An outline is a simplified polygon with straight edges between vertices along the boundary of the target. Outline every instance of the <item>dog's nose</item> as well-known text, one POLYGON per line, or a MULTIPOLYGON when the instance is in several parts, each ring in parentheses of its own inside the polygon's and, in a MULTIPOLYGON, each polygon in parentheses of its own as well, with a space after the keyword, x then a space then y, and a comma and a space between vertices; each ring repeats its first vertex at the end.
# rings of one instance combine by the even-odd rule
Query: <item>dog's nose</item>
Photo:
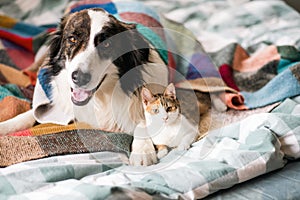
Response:
POLYGON ((72 80, 76 85, 81 86, 86 85, 89 81, 90 83, 91 78, 91 74, 89 73, 85 73, 80 70, 75 70, 77 71, 72 72, 72 76, 71 74, 72 80))

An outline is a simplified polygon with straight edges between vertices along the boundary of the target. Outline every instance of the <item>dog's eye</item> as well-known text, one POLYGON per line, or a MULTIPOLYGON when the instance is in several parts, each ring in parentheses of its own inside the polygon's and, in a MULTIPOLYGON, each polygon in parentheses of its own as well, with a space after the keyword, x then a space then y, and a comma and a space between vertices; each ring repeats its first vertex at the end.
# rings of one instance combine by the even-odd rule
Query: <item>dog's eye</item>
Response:
POLYGON ((71 36, 68 38, 69 42, 74 44, 77 43, 77 39, 73 36, 71 36))
POLYGON ((102 46, 106 48, 110 46, 111 44, 112 43, 108 40, 102 42, 102 46))

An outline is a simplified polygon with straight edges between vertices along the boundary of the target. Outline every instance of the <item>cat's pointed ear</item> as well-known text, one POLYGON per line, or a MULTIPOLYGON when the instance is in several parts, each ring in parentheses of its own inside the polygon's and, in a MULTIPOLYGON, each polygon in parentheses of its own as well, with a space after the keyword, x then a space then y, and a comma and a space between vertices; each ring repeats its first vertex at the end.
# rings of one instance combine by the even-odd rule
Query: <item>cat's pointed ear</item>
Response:
POLYGON ((175 98, 176 98, 176 94, 175 87, 173 83, 170 83, 166 88, 164 92, 164 95, 169 96, 175 98))
POLYGON ((150 90, 144 87, 143 86, 141 93, 142 100, 143 104, 147 105, 148 103, 149 102, 153 100, 153 95, 150 90))

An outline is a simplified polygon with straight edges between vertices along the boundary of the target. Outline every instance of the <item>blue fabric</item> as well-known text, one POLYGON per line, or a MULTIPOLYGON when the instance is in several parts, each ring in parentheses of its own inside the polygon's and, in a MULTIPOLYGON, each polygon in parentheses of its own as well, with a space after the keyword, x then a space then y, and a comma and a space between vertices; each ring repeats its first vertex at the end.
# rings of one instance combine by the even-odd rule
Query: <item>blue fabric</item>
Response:
POLYGON ((49 68, 41 68, 38 74, 38 79, 42 88, 46 95, 49 100, 52 101, 52 87, 50 81, 51 83, 51 76, 49 74, 49 68))
POLYGON ((158 21, 160 21, 159 15, 154 11, 150 8, 146 6, 143 3, 137 2, 132 3, 128 2, 115 2, 115 5, 118 11, 118 13, 132 12, 137 13, 143 13, 149 16, 150 16, 158 21))
POLYGON ((24 23, 18 22, 11 28, 6 28, 0 27, 0 30, 5 30, 3 31, 9 32, 13 34, 15 34, 22 37, 32 37, 37 35, 47 30, 47 28, 45 27, 40 27, 24 23))
POLYGON ((84 9, 95 8, 101 8, 105 10, 111 14, 116 14, 117 12, 117 8, 116 8, 114 3, 109 3, 105 4, 87 4, 78 6, 70 10, 72 11, 70 11, 71 13, 76 12, 84 9))
POLYGON ((258 91, 252 93, 248 92, 241 92, 241 93, 244 97, 245 101, 245 105, 249 108, 255 108, 265 106, 270 104, 273 103, 281 101, 286 98, 296 96, 300 94, 300 85, 298 81, 290 70, 285 70, 272 79, 270 82, 258 91))
POLYGON ((299 63, 300 62, 294 62, 290 60, 286 59, 281 59, 277 67, 277 73, 280 73, 292 66, 299 63))
POLYGON ((30 37, 35 36, 47 30, 47 28, 36 26, 29 24, 19 22, 13 27, 12 32, 18 33, 16 34, 21 35, 25 37, 30 37))

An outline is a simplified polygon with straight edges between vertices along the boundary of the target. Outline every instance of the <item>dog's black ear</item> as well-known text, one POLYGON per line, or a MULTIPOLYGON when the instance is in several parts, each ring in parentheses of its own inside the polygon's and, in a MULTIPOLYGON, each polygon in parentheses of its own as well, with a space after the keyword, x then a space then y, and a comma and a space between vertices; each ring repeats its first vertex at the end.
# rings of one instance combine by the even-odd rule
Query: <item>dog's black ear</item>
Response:
POLYGON ((62 17, 60 22, 55 31, 50 35, 49 48, 49 60, 47 64, 52 68, 53 74, 54 75, 55 75, 63 68, 61 60, 62 60, 62 47, 61 49, 63 31, 67 21, 69 15, 64 15, 66 16, 62 17))
POLYGON ((128 94, 129 94, 137 90, 136 89, 144 84, 140 66, 148 62, 149 62, 150 51, 150 47, 149 43, 137 29, 135 24, 129 24, 121 23, 124 29, 122 33, 120 33, 120 37, 116 37, 117 41, 116 45, 119 52, 118 55, 122 55, 113 60, 114 64, 118 67, 122 90, 128 94))
POLYGON ((150 47, 149 43, 139 31, 137 30, 136 25, 131 25, 129 30, 128 32, 128 36, 132 41, 134 51, 133 52, 135 55, 137 64, 139 65, 145 63, 149 62, 150 47))
POLYGON ((63 30, 66 23, 67 16, 63 16, 65 17, 61 18, 61 22, 59 24, 57 28, 51 35, 50 41, 49 44, 49 52, 50 58, 54 58, 60 53, 62 37, 63 30))

